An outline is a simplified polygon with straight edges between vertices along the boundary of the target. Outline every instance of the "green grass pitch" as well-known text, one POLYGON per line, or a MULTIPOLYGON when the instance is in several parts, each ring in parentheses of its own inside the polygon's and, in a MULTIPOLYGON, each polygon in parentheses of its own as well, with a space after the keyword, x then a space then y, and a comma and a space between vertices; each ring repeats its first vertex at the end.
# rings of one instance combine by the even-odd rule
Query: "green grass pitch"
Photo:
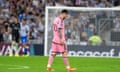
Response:
MULTIPOLYGON (((46 70, 46 66, 48 58, 48 57, 39 56, 31 57, 5 57, 1 56, 0 59, 0 72, 49 72, 47 71, 46 70)), ((77 69, 77 70, 73 72, 120 72, 120 59, 118 58, 92 58, 76 57, 69 57, 70 63, 73 66, 71 67, 76 67, 77 69)), ((56 57, 54 62, 52 66, 56 70, 52 72, 66 72, 65 65, 64 67, 63 61, 61 57, 56 57)))

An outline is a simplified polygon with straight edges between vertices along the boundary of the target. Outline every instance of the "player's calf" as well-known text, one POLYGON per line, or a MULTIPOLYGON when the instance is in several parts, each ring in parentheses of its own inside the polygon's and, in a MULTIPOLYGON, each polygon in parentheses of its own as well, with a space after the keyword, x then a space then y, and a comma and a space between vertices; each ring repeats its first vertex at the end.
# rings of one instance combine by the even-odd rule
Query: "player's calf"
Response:
POLYGON ((53 52, 49 57, 47 68, 46 70, 51 71, 55 70, 51 67, 51 66, 53 62, 54 58, 56 55, 57 54, 53 52))
POLYGON ((67 52, 63 52, 65 53, 62 53, 63 60, 65 65, 66 65, 66 68, 68 72, 71 72, 77 69, 75 68, 70 67, 68 59, 67 52))

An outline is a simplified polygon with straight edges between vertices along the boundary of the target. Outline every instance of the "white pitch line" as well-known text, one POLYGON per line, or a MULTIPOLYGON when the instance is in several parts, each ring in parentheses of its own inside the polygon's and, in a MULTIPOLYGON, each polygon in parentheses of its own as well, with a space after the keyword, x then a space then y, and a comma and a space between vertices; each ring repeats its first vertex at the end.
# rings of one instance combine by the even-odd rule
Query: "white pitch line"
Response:
POLYGON ((6 66, 10 67, 6 69, 29 69, 31 67, 27 66, 23 66, 17 65, 5 64, 0 64, 0 66, 6 66))

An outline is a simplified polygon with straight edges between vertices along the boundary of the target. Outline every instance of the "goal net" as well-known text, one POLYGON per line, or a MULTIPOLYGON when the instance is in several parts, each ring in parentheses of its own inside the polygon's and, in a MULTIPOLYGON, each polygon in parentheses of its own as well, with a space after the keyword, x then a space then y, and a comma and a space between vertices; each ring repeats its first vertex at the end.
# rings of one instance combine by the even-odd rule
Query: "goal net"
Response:
POLYGON ((120 8, 91 8, 75 7, 46 7, 46 16, 45 33, 45 48, 44 52, 45 56, 49 55, 50 54, 50 50, 53 36, 52 35, 52 25, 55 18, 60 15, 61 10, 66 9, 69 11, 69 15, 65 20, 65 33, 67 41, 66 42, 68 46, 74 47, 76 45, 85 46, 89 46, 89 40, 91 36, 95 33, 96 33, 101 37, 101 41, 102 41, 100 45, 105 46, 116 46, 116 45, 120 46, 120 28, 120 8))

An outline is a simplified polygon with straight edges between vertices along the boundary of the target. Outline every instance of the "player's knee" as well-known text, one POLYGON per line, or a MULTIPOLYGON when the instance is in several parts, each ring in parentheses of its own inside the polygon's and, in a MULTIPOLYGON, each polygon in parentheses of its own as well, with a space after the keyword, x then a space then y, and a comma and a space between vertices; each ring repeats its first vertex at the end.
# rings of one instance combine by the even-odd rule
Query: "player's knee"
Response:
POLYGON ((55 57, 56 55, 56 53, 50 53, 52 54, 50 55, 55 57))
POLYGON ((61 54, 67 56, 67 52, 64 52, 61 54))
POLYGON ((68 57, 66 52, 62 54, 62 57, 68 57))

